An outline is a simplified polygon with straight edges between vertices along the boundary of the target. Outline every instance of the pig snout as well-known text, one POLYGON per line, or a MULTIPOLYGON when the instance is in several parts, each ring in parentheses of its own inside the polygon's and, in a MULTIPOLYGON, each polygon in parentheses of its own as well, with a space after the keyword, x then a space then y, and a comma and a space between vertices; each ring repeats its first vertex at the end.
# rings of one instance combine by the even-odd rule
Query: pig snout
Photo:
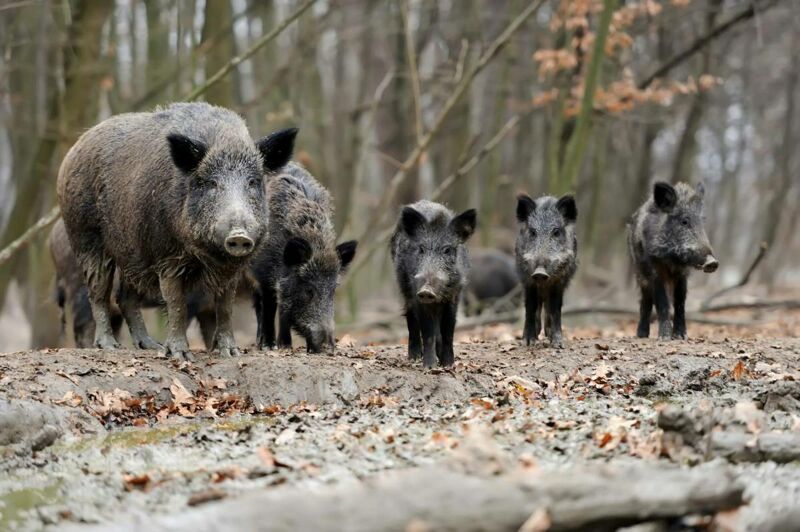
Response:
POLYGON ((229 232, 224 241, 225 251, 229 254, 236 257, 242 257, 250 254, 254 248, 254 241, 242 228, 234 228, 229 232))
POLYGON ((550 277, 546 270, 543 266, 536 267, 531 275, 532 279, 536 282, 546 282, 550 277))
POLYGON ((718 269, 719 265, 718 261, 712 254, 708 254, 702 266, 703 272, 708 273, 713 273, 718 269))
POLYGON ((418 288, 416 296, 420 303, 427 304, 436 302, 441 300, 442 288, 447 279, 438 273, 421 273, 414 276, 418 288))
POLYGON ((319 328, 317 329, 311 329, 306 338, 307 349, 309 353, 319 353, 325 351, 333 351, 335 344, 333 332, 333 328, 319 328))

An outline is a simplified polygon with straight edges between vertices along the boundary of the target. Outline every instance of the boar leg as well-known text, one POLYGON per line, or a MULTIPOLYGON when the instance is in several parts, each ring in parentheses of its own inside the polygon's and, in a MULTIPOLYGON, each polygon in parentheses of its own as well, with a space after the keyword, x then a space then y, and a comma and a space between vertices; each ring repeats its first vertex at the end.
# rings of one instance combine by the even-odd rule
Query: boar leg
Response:
POLYGON ((646 338, 649 336, 650 328, 650 323, 652 312, 653 302, 653 292, 650 284, 640 283, 641 298, 640 299, 640 315, 637 330, 637 337, 642 338, 646 338))
POLYGON ((197 312, 196 316, 203 339, 207 350, 212 350, 214 345, 214 338, 216 330, 216 313, 213 311, 204 310, 197 312))
MULTIPOLYGON (((260 334, 258 339, 259 349, 271 349, 275 348, 275 317, 278 306, 277 295, 274 290, 265 287, 261 296, 261 305, 259 326, 260 334)), ((289 348, 291 345, 291 336, 289 333, 289 348)))
POLYGON ((442 346, 439 355, 440 366, 447 367, 454 365, 454 355, 453 340, 455 327, 456 323, 457 307, 456 303, 447 303, 444 307, 441 318, 440 323, 441 332, 440 336, 442 346))
POLYGON ((411 360, 419 359, 422 355, 422 350, 421 333, 418 312, 413 308, 407 308, 405 313, 407 324, 409 338, 408 341, 408 358, 411 360))
POLYGON ((541 329, 541 303, 539 297, 538 289, 535 286, 525 287, 525 319, 523 339, 528 346, 535 342, 541 329))
POLYGON ((685 316, 685 302, 687 295, 687 278, 681 275, 676 278, 673 293, 674 314, 673 329, 672 334, 674 338, 686 339, 687 335, 685 316))
POLYGON ((111 322, 110 302, 115 266, 111 260, 102 257, 98 258, 90 258, 90 264, 86 271, 87 284, 89 292, 89 300, 95 324, 94 346, 103 349, 115 349, 120 347, 113 333, 111 322))
POLYGON ((423 368, 431 368, 435 367, 437 362, 436 351, 436 342, 439 335, 439 320, 437 314, 428 309, 420 312, 420 325, 423 349, 423 368))
POLYGON ((131 336, 132 342, 134 347, 140 349, 160 349, 163 347, 149 335, 141 313, 141 298, 136 291, 126 283, 122 282, 120 288, 118 302, 122 314, 128 326, 131 336))
POLYGON ((213 342, 213 347, 220 357, 224 357, 239 356, 241 353, 236 344, 233 333, 232 320, 232 314, 236 288, 239 279, 236 279, 227 286, 215 297, 216 319, 216 329, 213 342))
POLYGON ((563 348, 563 342, 561 320, 561 311, 563 300, 563 290, 559 287, 554 287, 549 292, 547 302, 547 318, 549 325, 548 336, 550 340, 551 347, 559 349, 563 348))
POLYGON ((179 359, 192 360, 193 356, 189 350, 186 334, 187 324, 187 310, 185 290, 181 279, 162 275, 159 279, 160 289, 167 308, 168 320, 168 330, 164 348, 165 355, 179 359))
POLYGON ((654 281, 654 295, 655 305, 658 317, 659 325, 659 339, 664 340, 671 339, 671 326, 669 312, 670 314, 670 305, 666 286, 663 280, 659 278, 654 281))
POLYGON ((278 347, 282 349, 292 349, 291 324, 291 319, 286 313, 280 313, 279 319, 278 347))

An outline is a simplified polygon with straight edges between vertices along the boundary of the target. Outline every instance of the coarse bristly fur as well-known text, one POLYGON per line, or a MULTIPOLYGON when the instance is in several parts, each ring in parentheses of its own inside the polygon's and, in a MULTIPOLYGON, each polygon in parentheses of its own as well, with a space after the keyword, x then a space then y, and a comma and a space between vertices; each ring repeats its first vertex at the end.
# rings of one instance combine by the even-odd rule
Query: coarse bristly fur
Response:
POLYGON ((476 224, 476 212, 473 208, 456 216, 442 204, 422 200, 403 208, 390 243, 390 248, 399 287, 404 299, 405 312, 409 334, 409 359, 423 358, 423 366, 427 368, 435 366, 437 359, 441 366, 451 366, 454 362, 453 337, 459 300, 467 279, 469 267, 469 255, 465 243, 474 232, 476 224))
POLYGON ((576 232, 577 206, 573 196, 569 195, 558 198, 547 196, 534 200, 523 193, 518 198, 517 209, 518 231, 515 252, 518 275, 525 291, 525 322, 523 336, 526 346, 536 341, 542 328, 542 314, 544 310, 544 329, 552 347, 563 348, 561 317, 564 293, 577 269, 577 237, 576 232))
POLYGON ((291 156, 296 130, 283 130, 254 143, 242 119, 232 111, 202 103, 178 103, 147 113, 133 113, 114 116, 85 132, 67 154, 58 173, 58 195, 67 233, 86 279, 96 328, 95 345, 102 348, 118 347, 109 324, 108 307, 115 268, 121 272, 121 289, 126 295, 120 302, 135 345, 144 348, 161 347, 148 334, 141 318, 140 299, 162 296, 167 306, 169 321, 165 351, 177 357, 190 357, 186 335, 186 291, 200 287, 216 299, 217 328, 214 344, 220 355, 238 354, 229 320, 236 283, 247 265, 252 251, 261 244, 266 230, 265 174, 279 169, 291 156))
MULTIPOLYGON (((59 219, 54 225, 48 239, 49 246, 55 269, 56 300, 61 312, 62 335, 64 335, 67 321, 67 308, 70 312, 75 346, 79 348, 91 348, 94 341, 95 326, 87 287, 84 281, 83 274, 69 242, 63 220, 59 219)), ((187 321, 197 320, 207 349, 212 349, 216 322, 213 296, 197 287, 187 295, 187 321)), ((123 318, 117 303, 122 295, 120 288, 118 271, 114 278, 110 311, 110 319, 115 338, 119 338, 123 318)), ((139 301, 144 308, 159 308, 165 305, 160 296, 156 299, 144 298, 139 301)))
POLYGON ((326 347, 334 347, 334 295, 340 277, 354 257, 357 245, 354 240, 337 245, 333 219, 334 211, 332 199, 328 191, 297 163, 289 163, 280 174, 268 181, 269 227, 266 245, 253 261, 252 268, 258 287, 253 301, 258 319, 258 343, 261 349, 275 347, 275 313, 279 316, 278 347, 291 347, 291 330, 297 331, 305 340, 309 351, 316 352, 326 347))
POLYGON ((652 308, 655 303, 659 322, 659 335, 660 339, 677 338, 686 338, 685 305, 688 278, 691 268, 700 269, 708 273, 715 271, 719 264, 715 257, 704 227, 704 188, 702 184, 695 189, 684 183, 679 183, 674 186, 658 181, 654 186, 652 195, 633 215, 628 225, 628 242, 641 294, 639 323, 636 336, 643 337, 649 336, 652 308), (670 289, 672 293, 674 311, 674 323, 670 324, 670 289))

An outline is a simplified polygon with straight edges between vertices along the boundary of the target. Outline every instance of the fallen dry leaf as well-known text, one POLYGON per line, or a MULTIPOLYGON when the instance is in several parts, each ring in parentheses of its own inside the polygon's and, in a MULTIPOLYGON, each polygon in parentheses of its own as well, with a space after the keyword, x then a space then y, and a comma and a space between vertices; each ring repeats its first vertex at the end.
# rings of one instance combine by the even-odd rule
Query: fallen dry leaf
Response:
POLYGON ((194 493, 189 498, 187 502, 188 506, 195 506, 209 502, 220 500, 227 497, 227 493, 221 489, 215 488, 211 488, 206 490, 194 493))
POLYGON ((83 402, 83 398, 75 393, 73 390, 68 390, 61 399, 52 401, 54 404, 65 405, 75 407, 79 406, 83 402))
POLYGON ((131 475, 127 474, 123 475, 123 479, 126 491, 132 491, 135 489, 142 490, 146 490, 151 480, 149 475, 145 474, 139 475, 131 475))
POLYGON ((357 346, 357 341, 349 334, 345 334, 338 340, 337 345, 341 347, 353 347, 357 346))

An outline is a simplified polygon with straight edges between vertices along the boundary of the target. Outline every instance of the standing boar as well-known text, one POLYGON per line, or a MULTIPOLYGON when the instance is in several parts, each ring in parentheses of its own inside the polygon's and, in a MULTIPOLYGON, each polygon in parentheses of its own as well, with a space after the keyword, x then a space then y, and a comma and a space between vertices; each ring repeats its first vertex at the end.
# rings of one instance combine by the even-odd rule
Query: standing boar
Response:
POLYGON ((476 225, 476 212, 473 208, 456 216, 441 204, 423 200, 404 207, 390 242, 391 253, 399 286, 405 301, 405 312, 409 335, 409 358, 413 360, 422 356, 424 368, 435 367, 437 358, 440 366, 451 366, 454 362, 453 339, 459 298, 466 283, 469 267, 469 256, 465 243, 474 232, 476 225))
POLYGON ((294 330, 304 337, 309 352, 318 352, 326 347, 334 348, 334 295, 338 279, 355 256, 357 241, 349 241, 337 245, 333 222, 333 208, 330 193, 302 167, 290 162, 281 173, 267 184, 269 211, 269 232, 266 244, 253 261, 252 270, 256 283, 254 302, 258 323, 258 344, 261 349, 275 347, 275 313, 279 316, 278 347, 291 348, 291 331, 294 330))
MULTIPOLYGON (((466 313, 471 313, 479 314, 481 310, 495 303, 500 299, 505 297, 519 286, 519 282, 514 257, 500 250, 481 248, 470 249, 470 258, 471 262, 464 300, 466 313)), ((515 309, 519 304, 519 299, 515 297, 507 303, 515 309)))
POLYGON ((707 273, 715 272, 719 265, 715 257, 704 227, 703 201, 705 189, 701 183, 696 189, 681 182, 675 186, 662 182, 654 184, 653 195, 636 212, 628 225, 629 246, 641 292, 640 313, 637 336, 643 338, 649 336, 652 308, 655 303, 659 322, 659 339, 686 338, 685 305, 688 275, 691 267, 701 269, 707 273), (674 324, 670 324, 669 288, 672 292, 674 308, 674 324))
POLYGON ((164 348, 167 354, 181 358, 190 357, 186 336, 187 318, 186 294, 198 288, 214 297, 216 328, 213 345, 222 357, 239 354, 230 324, 235 287, 254 250, 261 244, 266 230, 266 208, 264 175, 282 167, 290 158, 297 129, 284 129, 254 143, 242 119, 231 111, 202 103, 179 103, 148 113, 123 114, 106 120, 83 134, 65 157, 58 175, 58 198, 68 236, 86 280, 92 312, 96 325, 94 346, 106 349, 119 347, 110 323, 110 301, 115 269, 120 270, 121 311, 129 327, 134 344, 140 348, 161 348, 147 333, 140 310, 142 300, 163 298, 168 309, 168 333, 164 348))
MULTIPOLYGON (((70 245, 63 220, 59 219, 55 224, 48 239, 51 255, 55 268, 56 301, 61 311, 62 335, 65 331, 67 309, 71 312, 73 334, 76 347, 87 348, 93 345, 95 329, 88 292, 80 267, 70 245)), ((213 298, 198 289, 194 289, 187 297, 187 322, 197 319, 206 347, 211 350, 213 344, 213 337, 216 327, 216 316, 213 298)), ((114 279, 112 293, 112 303, 110 307, 110 319, 114 336, 118 339, 123 320, 118 301, 122 296, 118 272, 114 279)), ((160 297, 156 300, 145 300, 141 302, 144 308, 162 308, 164 304, 160 297)), ((246 283, 241 283, 236 293, 241 291, 243 287, 248 291, 246 283)))
POLYGON ((577 215, 577 206, 573 196, 566 195, 558 199, 548 196, 535 200, 522 193, 518 198, 516 214, 519 224, 515 251, 518 274, 525 291, 525 321, 523 335, 526 346, 536 341, 541 330, 541 314, 544 306, 544 329, 552 347, 563 348, 561 320, 561 311, 564 293, 577 269, 577 240, 575 226, 577 215))

